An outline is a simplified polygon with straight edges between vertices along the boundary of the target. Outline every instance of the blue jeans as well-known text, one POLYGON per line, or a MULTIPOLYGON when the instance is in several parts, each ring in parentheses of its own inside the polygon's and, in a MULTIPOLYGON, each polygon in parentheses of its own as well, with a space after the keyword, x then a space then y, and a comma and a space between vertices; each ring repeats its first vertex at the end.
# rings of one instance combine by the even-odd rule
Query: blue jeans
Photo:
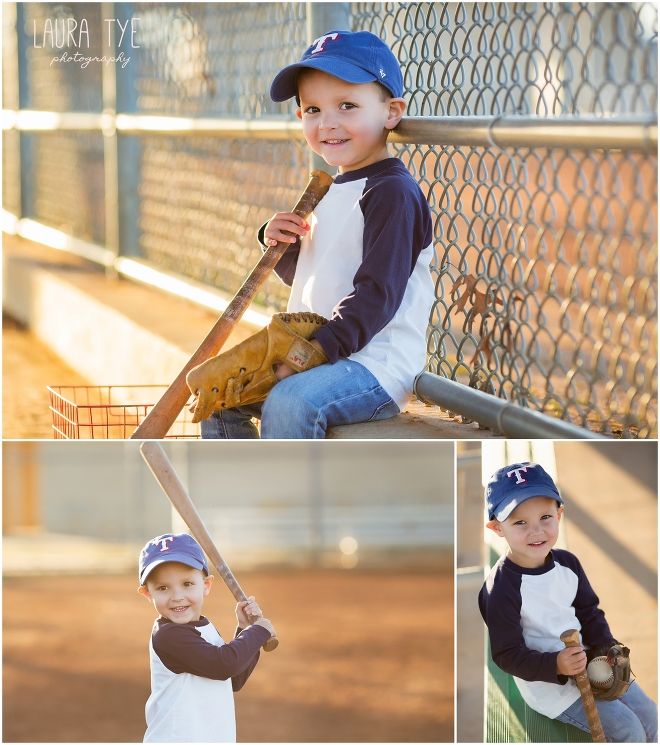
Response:
POLYGON ((399 413, 399 408, 372 373, 359 363, 343 358, 333 364, 325 364, 304 372, 289 376, 276 384, 262 404, 220 410, 201 423, 202 439, 254 439, 260 436, 252 418, 261 418, 261 437, 265 439, 324 439, 328 427, 390 418, 399 413))
MULTIPOLYGON (((608 742, 633 742, 638 743, 657 742, 657 706, 634 681, 624 696, 616 700, 610 701, 596 700, 596 704, 606 738, 608 742)), ((560 721, 574 725, 584 731, 589 732, 586 716, 580 698, 556 718, 560 721)))

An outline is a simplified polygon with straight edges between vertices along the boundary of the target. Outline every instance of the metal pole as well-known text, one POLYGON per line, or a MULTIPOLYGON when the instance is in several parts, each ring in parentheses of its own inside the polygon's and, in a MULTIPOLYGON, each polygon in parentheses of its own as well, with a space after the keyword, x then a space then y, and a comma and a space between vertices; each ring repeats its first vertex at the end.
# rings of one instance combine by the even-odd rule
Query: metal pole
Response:
MULTIPOLYGON (((102 69, 102 89, 103 111, 105 123, 102 129, 104 153, 104 188, 105 218, 105 247, 112 251, 117 258, 120 251, 119 234, 119 184, 118 161, 118 137, 116 127, 117 101, 117 88, 116 69, 114 64, 103 64, 102 69)), ((109 24, 108 54, 116 57, 116 42, 114 24, 109 24)), ((114 3, 102 3, 103 18, 116 18, 114 3)), ((111 276, 116 276, 116 272, 111 266, 105 270, 111 276)))
MULTIPOLYGON (((118 218, 119 264, 124 256, 139 257, 139 215, 141 204, 139 189, 141 162, 141 152, 144 140, 144 132, 135 132, 136 136, 128 136, 132 133, 122 130, 121 121, 127 115, 131 121, 140 120, 137 103, 136 70, 138 69, 137 50, 131 49, 127 34, 125 34, 123 48, 116 48, 117 53, 123 52, 130 61, 127 65, 116 69, 116 94, 117 162, 118 182, 121 186, 118 192, 118 218)), ((133 3, 119 3, 116 12, 123 14, 121 21, 129 25, 134 17, 135 9, 133 3)), ((120 274, 121 269, 116 267, 120 274)))
POLYGON ((389 137, 389 141, 405 144, 415 144, 490 147, 555 147, 585 149, 614 149, 633 150, 653 154, 657 152, 658 140, 657 120, 653 117, 623 116, 607 119, 586 116, 576 117, 561 117, 546 119, 539 117, 405 117, 389 137))
POLYGON ((309 559, 312 567, 318 568, 322 565, 325 551, 324 528, 324 505, 325 495, 321 451, 314 442, 307 445, 307 458, 309 481, 309 536, 310 544, 309 559))
MULTIPOLYGON (((19 131, 19 217, 23 218, 27 215, 34 215, 34 190, 32 180, 32 174, 34 173, 32 156, 34 140, 30 135, 19 131)), ((24 3, 14 3, 15 19, 17 58, 18 90, 18 111, 28 108, 30 101, 27 48, 28 44, 25 32, 25 24, 26 20, 24 3)))
MULTIPOLYGON (((450 146, 501 147, 525 147, 620 150, 657 154, 658 140, 657 120, 635 115, 601 119, 594 117, 560 117, 552 119, 529 117, 404 117, 387 140, 396 143, 450 146)), ((91 112, 56 112, 25 110, 15 112, 8 110, 5 114, 16 114, 2 123, 4 128, 21 132, 42 131, 98 131, 111 125, 121 135, 191 136, 198 135, 226 138, 243 138, 277 140, 290 140, 303 137, 300 122, 292 120, 268 120, 260 121, 224 118, 147 115, 120 112, 114 118, 91 112)), ((127 72, 122 70, 122 81, 127 72)))
POLYGON ((477 421, 497 433, 513 438, 538 439, 604 439, 603 435, 596 434, 586 429, 532 410, 524 408, 454 381, 423 371, 415 380, 414 391, 421 400, 435 404, 477 421))
MULTIPOLYGON (((10 95, 5 92, 5 97, 16 109, 20 109, 21 72, 21 65, 22 57, 19 53, 19 32, 17 3, 8 3, 3 5, 3 42, 7 55, 6 59, 15 58, 15 65, 5 65, 5 74, 9 83, 9 77, 13 78, 9 86, 14 95, 10 95)), ((22 134, 17 132, 14 139, 17 143, 16 162, 17 169, 14 173, 9 191, 12 200, 16 206, 17 217, 21 218, 23 214, 22 203, 22 178, 21 155, 21 144, 22 134)), ((9 136, 3 146, 7 147, 10 141, 9 136)))

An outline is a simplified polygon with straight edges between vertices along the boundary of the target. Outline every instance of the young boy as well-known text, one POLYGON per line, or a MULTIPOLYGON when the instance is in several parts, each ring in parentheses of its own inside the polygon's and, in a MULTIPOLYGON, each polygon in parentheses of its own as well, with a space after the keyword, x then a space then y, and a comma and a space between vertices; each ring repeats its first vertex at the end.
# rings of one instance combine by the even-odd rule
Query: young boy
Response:
POLYGON ((282 102, 295 96, 305 138, 310 148, 339 171, 332 186, 308 222, 289 212, 276 213, 258 235, 265 248, 281 240, 291 243, 275 270, 290 287, 289 312, 310 311, 330 319, 316 334, 313 344, 326 355, 328 363, 293 376, 291 369, 280 365, 277 383, 263 404, 222 410, 202 423, 202 437, 258 437, 251 416, 260 417, 262 438, 324 438, 327 427, 396 416, 410 396, 415 376, 425 367, 426 329, 435 295, 429 267, 433 253, 431 212, 419 187, 400 160, 389 156, 386 142, 389 132, 399 123, 405 110, 402 74, 395 56, 383 41, 369 32, 331 31, 316 39, 298 62, 281 70, 272 83, 271 99, 282 102))
POLYGON ((150 540, 141 551, 139 559, 139 592, 153 603, 159 615, 153 627, 150 642, 151 694, 146 704, 147 728, 143 742, 236 742, 236 735, 233 692, 241 689, 258 661, 260 648, 274 632, 271 622, 261 616, 261 610, 253 598, 236 605, 238 627, 235 638, 226 644, 216 629, 201 613, 204 599, 210 592, 213 576, 209 574, 205 556, 196 541, 188 535, 167 533, 150 540), (251 626, 248 617, 259 617, 251 626))
MULTIPOLYGON (((588 657, 584 649, 602 654, 618 642, 612 635, 599 602, 577 558, 567 551, 554 549, 563 512, 563 500, 553 480, 540 465, 523 461, 504 467, 493 475, 485 489, 489 521, 486 526, 506 540, 509 550, 494 566, 480 592, 479 607, 488 628, 493 659, 500 668, 513 675, 522 697, 531 708, 545 715, 589 731, 578 688, 571 677, 584 670, 588 657), (584 647, 565 648, 560 639, 561 633, 569 629, 579 629, 584 647)), ((657 707, 634 681, 625 694, 616 700, 596 700, 606 739, 613 742, 657 742, 657 707)))

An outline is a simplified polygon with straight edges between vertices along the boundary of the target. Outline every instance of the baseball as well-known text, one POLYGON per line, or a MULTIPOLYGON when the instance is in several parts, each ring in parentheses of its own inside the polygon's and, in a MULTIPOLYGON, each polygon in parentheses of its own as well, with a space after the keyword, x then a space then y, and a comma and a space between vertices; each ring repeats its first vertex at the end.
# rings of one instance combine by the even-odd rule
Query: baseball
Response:
POLYGON ((605 656, 596 657, 588 664, 587 669, 588 676, 591 683, 600 688, 608 688, 612 683, 614 678, 612 669, 605 656))

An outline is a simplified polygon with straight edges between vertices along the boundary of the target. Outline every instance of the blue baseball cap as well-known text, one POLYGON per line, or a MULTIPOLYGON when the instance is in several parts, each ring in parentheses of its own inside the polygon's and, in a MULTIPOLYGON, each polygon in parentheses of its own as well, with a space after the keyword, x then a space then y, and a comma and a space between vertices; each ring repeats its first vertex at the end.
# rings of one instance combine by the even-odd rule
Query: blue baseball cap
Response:
POLYGON ((151 540, 141 550, 139 560, 139 579, 140 585, 144 585, 149 574, 159 565, 168 562, 177 562, 193 568, 201 570, 208 574, 208 565, 201 547, 190 535, 183 533, 178 534, 166 533, 151 540))
POLYGON ((357 31, 336 30, 330 31, 314 40, 311 45, 303 54, 299 62, 286 67, 278 73, 271 84, 270 95, 273 101, 281 102, 297 95, 297 78, 300 70, 306 68, 319 70, 352 84, 362 84, 376 81, 380 83, 396 98, 403 96, 403 78, 399 64, 391 50, 378 36, 366 31, 357 31))
POLYGON ((485 492, 488 515, 489 519, 496 519, 501 522, 507 519, 515 508, 530 498, 542 496, 551 498, 563 505, 563 500, 553 480, 539 464, 528 462, 520 462, 506 466, 495 472, 487 484, 485 492))

